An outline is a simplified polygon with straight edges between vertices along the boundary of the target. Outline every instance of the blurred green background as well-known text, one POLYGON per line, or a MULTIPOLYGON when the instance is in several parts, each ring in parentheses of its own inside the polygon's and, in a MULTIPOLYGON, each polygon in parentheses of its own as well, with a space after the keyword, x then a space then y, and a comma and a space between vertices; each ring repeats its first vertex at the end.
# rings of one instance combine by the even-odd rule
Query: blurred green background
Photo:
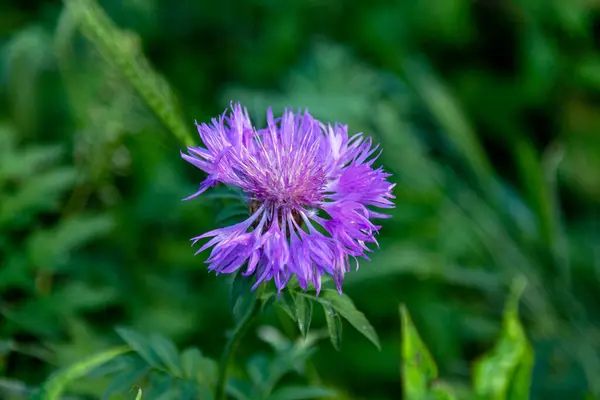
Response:
MULTIPOLYGON (((536 355, 531 394, 533 399, 600 399, 600 0, 422 0, 416 1, 272 0, 173 1, 159 0, 107 0, 100 3, 117 25, 131 33, 108 40, 125 53, 145 55, 178 97, 185 125, 179 135, 196 138, 194 124, 222 113, 232 99, 243 101, 259 125, 267 106, 307 108, 319 118, 349 124, 350 131, 371 134, 385 148, 380 160, 393 175, 397 200, 392 219, 383 222, 379 250, 346 278, 345 291, 377 329, 384 349, 380 352, 353 330, 346 328, 340 353, 324 340, 312 360, 319 380, 341 392, 339 399, 400 399, 400 303, 406 304, 445 381, 468 384, 473 362, 492 346, 497 336, 509 284, 518 273, 529 279, 521 313, 536 355)), ((195 190, 203 174, 181 160, 179 152, 185 145, 159 121, 111 51, 103 52, 83 35, 61 1, 3 0, 0 7, 0 368, 2 388, 36 386, 53 371, 117 342, 114 326, 127 326, 143 333, 161 332, 181 346, 196 345, 207 355, 218 358, 231 322, 228 279, 207 274, 204 254, 194 257, 188 239, 226 222, 222 211, 227 200, 205 198, 180 202, 195 190)), ((238 352, 238 364, 265 347, 252 330, 238 352)), ((290 321, 271 311, 260 322, 277 326, 293 338, 299 334, 290 321)), ((70 392, 98 399, 103 386, 92 380, 75 383, 70 392)), ((323 315, 317 315, 313 327, 324 327, 323 315)))

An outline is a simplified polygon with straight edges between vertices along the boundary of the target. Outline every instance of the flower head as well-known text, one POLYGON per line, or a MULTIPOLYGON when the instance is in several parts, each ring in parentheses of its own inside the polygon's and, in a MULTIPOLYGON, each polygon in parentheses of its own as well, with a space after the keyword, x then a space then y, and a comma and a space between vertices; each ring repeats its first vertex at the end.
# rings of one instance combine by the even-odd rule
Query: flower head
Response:
POLYGON ((340 293, 344 274, 350 270, 349 258, 366 257, 368 243, 377 243, 374 236, 381 228, 370 221, 375 218, 388 218, 388 215, 373 211, 370 207, 393 208, 391 189, 395 186, 386 180, 391 175, 372 165, 379 155, 371 140, 359 133, 349 137, 347 126, 337 123, 332 126, 321 123, 308 113, 284 111, 280 118, 274 118, 271 109, 267 110, 267 126, 261 130, 253 127, 246 109, 235 103, 230 110, 210 124, 196 124, 205 147, 188 147, 188 154, 182 154, 183 158, 208 174, 196 193, 185 200, 195 197, 219 182, 240 187, 247 196, 251 216, 247 219, 235 225, 210 231, 192 239, 194 244, 202 239, 211 238, 196 253, 213 247, 207 262, 216 273, 232 273, 244 267, 243 274, 256 276, 255 288, 261 283, 272 279, 280 291, 294 274, 305 291, 311 282, 319 293, 322 275, 327 274, 333 277, 337 288, 340 293))

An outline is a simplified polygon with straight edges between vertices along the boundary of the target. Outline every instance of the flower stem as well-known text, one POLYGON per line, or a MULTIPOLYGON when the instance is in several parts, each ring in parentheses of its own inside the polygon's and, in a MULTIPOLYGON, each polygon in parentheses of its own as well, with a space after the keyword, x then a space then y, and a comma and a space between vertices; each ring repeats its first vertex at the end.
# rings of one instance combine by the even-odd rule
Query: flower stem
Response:
POLYGON ((217 387, 216 385, 215 396, 215 400, 225 400, 225 389, 227 377, 227 370, 235 352, 242 339, 258 315, 260 310, 260 301, 257 296, 252 305, 252 306, 237 324, 230 336, 225 346, 221 359, 218 372, 217 387))

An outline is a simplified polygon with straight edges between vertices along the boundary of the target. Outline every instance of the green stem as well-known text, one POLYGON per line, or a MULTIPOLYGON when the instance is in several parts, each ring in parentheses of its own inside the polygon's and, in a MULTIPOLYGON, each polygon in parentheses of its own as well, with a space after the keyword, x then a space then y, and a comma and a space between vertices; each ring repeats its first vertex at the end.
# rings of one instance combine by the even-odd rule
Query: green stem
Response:
POLYGON ((227 371, 234 354, 242 339, 258 315, 260 310, 260 302, 257 295, 257 297, 252 306, 238 323, 229 338, 224 349, 219 367, 217 383, 215 394, 215 400, 225 400, 225 388, 227 377, 227 371))

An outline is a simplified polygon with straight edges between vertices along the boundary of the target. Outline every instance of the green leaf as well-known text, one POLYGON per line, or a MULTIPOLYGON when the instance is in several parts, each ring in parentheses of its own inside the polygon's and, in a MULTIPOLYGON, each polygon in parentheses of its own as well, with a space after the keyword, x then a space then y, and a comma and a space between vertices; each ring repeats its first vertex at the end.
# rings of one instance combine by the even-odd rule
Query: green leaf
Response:
POLYGON ((63 220, 59 225, 48 230, 39 231, 31 235, 28 244, 28 252, 33 263, 51 269, 61 262, 59 261, 65 258, 73 251, 94 239, 100 236, 107 234, 114 226, 113 220, 109 216, 103 215, 89 215, 81 214, 63 220))
POLYGON ((308 333, 312 317, 313 306, 312 302, 305 297, 301 296, 295 296, 296 317, 299 329, 303 336, 306 336, 308 333))
MULTIPOLYGON (((144 365, 140 368, 134 368, 131 370, 120 372, 111 382, 103 394, 102 399, 107 400, 113 395, 120 392, 124 392, 131 389, 130 388, 141 381, 140 380, 150 371, 150 367, 144 363, 144 365)), ((142 363, 141 359, 138 359, 140 363, 142 363)))
POLYGON ((330 389, 314 386, 311 387, 307 386, 288 386, 277 389, 268 399, 271 400, 300 400, 331 397, 336 396, 336 392, 330 389))
POLYGON ((240 271, 235 276, 232 286, 231 296, 232 306, 232 312, 236 323, 240 321, 254 306, 254 304, 257 300, 257 291, 251 291, 253 283, 252 277, 244 277, 240 271))
POLYGON ((341 295, 336 291, 332 289, 324 289, 319 297, 315 298, 312 296, 302 293, 299 294, 319 302, 328 306, 331 306, 356 329, 368 339, 380 350, 381 348, 378 336, 375 330, 364 315, 363 313, 357 310, 354 304, 348 295, 341 295))
POLYGON ((183 375, 181 369, 178 351, 173 342, 161 335, 155 334, 150 339, 151 345, 154 351, 161 360, 163 365, 174 375, 179 377, 183 375))
POLYGON ((402 328, 402 381, 404 396, 407 400, 415 400, 426 399, 428 395, 428 388, 431 380, 437 377, 437 368, 431 355, 419 336, 406 308, 403 304, 400 308, 400 312, 402 328))
POLYGON ((50 377, 42 386, 38 392, 32 396, 32 400, 55 400, 59 399, 68 384, 80 378, 85 376, 94 369, 107 362, 129 351, 128 347, 123 346, 111 349, 100 353, 83 360, 72 365, 50 377))
POLYGON ((432 384, 429 397, 433 400, 455 400, 456 396, 454 392, 450 386, 444 383, 438 382, 432 384))
POLYGON ((216 377, 216 373, 217 367, 215 362, 211 359, 204 357, 199 349, 195 348, 187 348, 181 355, 181 367, 184 373, 184 377, 204 386, 210 386, 213 384, 216 377))
POLYGON ((332 344, 335 349, 339 351, 341 346, 342 336, 342 321, 340 316, 331 304, 327 304, 321 303, 325 314, 329 337, 332 344))
POLYGON ((169 374, 158 371, 155 371, 150 374, 150 383, 149 387, 147 391, 148 397, 154 400, 167 400, 174 399, 176 394, 177 390, 173 390, 173 386, 175 378, 169 374))
POLYGON ((556 205, 554 201, 553 194, 548 184, 539 155, 537 154, 533 143, 525 137, 517 134, 515 138, 516 144, 512 147, 514 152, 521 179, 523 189, 533 210, 537 213, 540 235, 548 247, 552 249, 555 244, 557 224, 556 217, 556 205))
POLYGON ((280 293, 280 297, 275 303, 275 305, 282 309, 293 321, 297 321, 296 313, 294 310, 295 306, 295 302, 293 297, 289 288, 287 288, 280 293))
POLYGON ((201 364, 203 356, 200 350, 196 348, 188 348, 182 352, 180 359, 181 359, 181 366, 183 370, 184 376, 187 379, 195 380, 200 372, 201 364))
POLYGON ((161 364, 162 364, 161 359, 156 353, 149 340, 136 332, 125 328, 116 328, 116 331, 123 340, 152 367, 156 368, 160 368, 161 364))
POLYGON ((142 400, 142 393, 143 393, 141 388, 138 388, 138 392, 136 396, 135 400, 142 400))
POLYGON ((513 283, 510 295, 505 308, 501 335, 493 350, 477 361, 474 367, 473 385, 476 394, 482 398, 493 400, 516 399, 528 399, 534 358, 533 350, 528 341, 518 316, 518 307, 519 299, 526 286, 526 281, 524 277, 517 277, 513 283))

